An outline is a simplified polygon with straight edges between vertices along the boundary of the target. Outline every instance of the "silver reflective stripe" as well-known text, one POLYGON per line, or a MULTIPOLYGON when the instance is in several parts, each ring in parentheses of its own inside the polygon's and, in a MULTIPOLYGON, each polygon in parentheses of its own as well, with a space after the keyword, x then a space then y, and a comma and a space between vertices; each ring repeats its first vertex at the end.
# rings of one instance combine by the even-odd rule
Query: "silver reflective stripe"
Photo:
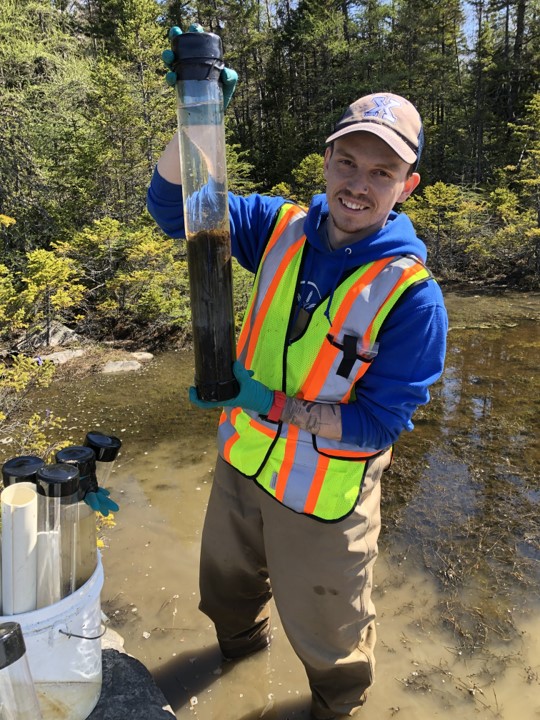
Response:
POLYGON ((311 435, 302 431, 299 434, 294 461, 294 468, 289 477, 285 490, 282 502, 288 507, 298 512, 303 512, 309 493, 313 479, 313 473, 317 466, 318 456, 313 449, 311 435))
POLYGON ((269 251, 263 262, 261 270, 253 312, 252 319, 256 317, 269 290, 270 285, 276 274, 285 254, 290 247, 302 237, 303 233, 303 226, 306 215, 305 211, 299 211, 285 227, 279 239, 269 251))
POLYGON ((218 453, 223 456, 225 445, 235 433, 235 429, 230 420, 231 409, 228 408, 226 411, 226 419, 222 422, 220 424, 218 428, 218 453))

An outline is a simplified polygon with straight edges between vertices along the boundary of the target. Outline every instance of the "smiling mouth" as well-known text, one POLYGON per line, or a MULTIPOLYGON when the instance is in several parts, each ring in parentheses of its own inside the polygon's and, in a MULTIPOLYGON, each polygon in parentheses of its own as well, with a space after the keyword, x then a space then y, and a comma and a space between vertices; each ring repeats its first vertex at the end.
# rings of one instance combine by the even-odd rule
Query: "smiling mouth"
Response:
POLYGON ((367 210, 369 206, 367 204, 354 202, 350 200, 347 200, 343 198, 339 198, 342 205, 349 210, 358 211, 367 210))

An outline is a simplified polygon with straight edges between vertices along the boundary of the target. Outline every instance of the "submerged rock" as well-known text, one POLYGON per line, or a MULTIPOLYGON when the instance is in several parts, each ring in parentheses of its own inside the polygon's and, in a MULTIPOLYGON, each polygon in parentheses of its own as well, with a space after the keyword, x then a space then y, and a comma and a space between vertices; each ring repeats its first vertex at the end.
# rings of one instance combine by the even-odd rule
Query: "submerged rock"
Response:
POLYGON ((141 362, 146 362, 152 360, 155 356, 151 353, 143 351, 132 352, 131 354, 134 359, 141 362))
POLYGON ((138 370, 142 367, 141 363, 135 360, 125 360, 120 361, 108 361, 102 369, 101 373, 111 373, 128 372, 138 370))

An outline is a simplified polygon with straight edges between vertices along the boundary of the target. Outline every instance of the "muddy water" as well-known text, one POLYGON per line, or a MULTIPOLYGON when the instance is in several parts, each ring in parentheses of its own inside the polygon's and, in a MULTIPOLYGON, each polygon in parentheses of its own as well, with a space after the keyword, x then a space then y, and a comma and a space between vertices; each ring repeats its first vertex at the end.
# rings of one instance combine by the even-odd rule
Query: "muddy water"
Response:
MULTIPOLYGON (((416 415, 416 431, 400 440, 392 470, 384 477, 383 524, 374 596, 378 613, 377 679, 362 717, 405 720, 492 718, 531 720, 540 716, 540 571, 538 415, 539 295, 493 297, 446 294, 451 322, 447 367, 443 379, 433 388, 433 402, 416 415)), ((197 570, 201 527, 212 480, 217 412, 202 412, 189 406, 186 389, 193 377, 191 354, 169 352, 156 358, 139 373, 120 376, 94 376, 72 385, 56 385, 64 400, 47 403, 68 418, 67 426, 77 443, 91 427, 113 432, 123 439, 123 448, 111 478, 111 490, 121 506, 116 526, 105 531, 103 608, 124 639, 126 650, 148 666, 180 719, 233 720, 307 718, 308 690, 303 670, 287 642, 275 611, 271 649, 237 664, 222 664, 209 621, 198 610, 197 570)))

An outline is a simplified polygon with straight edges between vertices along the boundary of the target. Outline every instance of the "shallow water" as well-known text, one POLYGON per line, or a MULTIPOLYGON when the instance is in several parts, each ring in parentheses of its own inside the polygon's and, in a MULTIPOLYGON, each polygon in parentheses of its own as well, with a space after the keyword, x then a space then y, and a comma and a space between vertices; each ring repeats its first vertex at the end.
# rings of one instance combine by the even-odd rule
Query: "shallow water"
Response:
MULTIPOLYGON (((495 297, 446 294, 451 322, 447 365, 443 379, 433 388, 433 402, 415 415, 416 431, 399 440, 394 467, 383 478, 383 523, 374 597, 378 613, 377 679, 362 717, 416 720, 484 717, 529 720, 540 717, 540 614, 539 449, 535 442, 538 422, 539 295, 511 295, 495 297)), ((47 405, 67 418, 73 442, 80 443, 89 428, 112 432, 123 439, 123 448, 111 477, 111 490, 121 507, 115 527, 105 530, 103 609, 125 640, 126 650, 147 665, 179 718, 210 720, 278 720, 307 717, 308 690, 302 667, 288 644, 275 611, 271 649, 237 664, 222 664, 210 622, 198 610, 197 578, 200 531, 212 480, 217 412, 202 412, 188 405, 187 390, 193 376, 191 353, 170 352, 159 356, 136 374, 101 375, 53 386, 63 396, 47 405)))

